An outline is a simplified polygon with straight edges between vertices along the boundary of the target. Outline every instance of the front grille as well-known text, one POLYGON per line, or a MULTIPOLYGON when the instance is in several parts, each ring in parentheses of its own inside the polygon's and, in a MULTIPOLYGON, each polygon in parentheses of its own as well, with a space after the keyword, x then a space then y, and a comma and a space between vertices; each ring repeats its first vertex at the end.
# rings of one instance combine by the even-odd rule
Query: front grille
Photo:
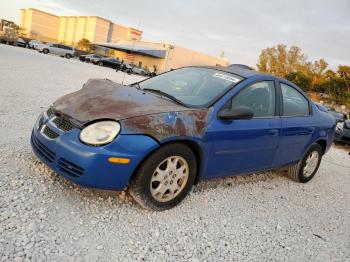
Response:
POLYGON ((56 139, 59 135, 48 127, 49 126, 45 126, 43 130, 43 132, 48 138, 52 139, 56 139))
POLYGON ((60 158, 58 162, 58 167, 61 171, 70 176, 75 177, 79 177, 83 175, 84 171, 84 169, 73 163, 63 158, 60 158))
POLYGON ((65 132, 67 132, 77 127, 75 124, 68 120, 66 120, 61 117, 56 117, 53 121, 53 122, 57 127, 58 128, 65 132))
POLYGON ((37 152, 46 160, 50 163, 51 163, 54 161, 55 157, 55 153, 53 152, 49 149, 42 143, 36 138, 34 134, 32 134, 31 141, 32 139, 32 143, 37 152))

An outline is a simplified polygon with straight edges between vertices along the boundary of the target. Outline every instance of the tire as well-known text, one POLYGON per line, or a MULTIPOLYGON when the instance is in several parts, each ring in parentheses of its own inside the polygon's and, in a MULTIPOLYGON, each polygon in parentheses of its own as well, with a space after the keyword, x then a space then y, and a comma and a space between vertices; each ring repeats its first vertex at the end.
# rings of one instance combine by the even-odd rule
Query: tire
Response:
POLYGON ((190 148, 183 144, 179 143, 174 143, 163 146, 148 156, 135 173, 132 178, 129 185, 129 193, 137 203, 146 209, 157 211, 160 211, 172 208, 181 202, 189 192, 195 180, 197 169, 196 157, 190 148), (157 193, 158 189, 164 188, 167 190, 161 190, 165 193, 157 193), (162 170, 169 165, 170 171, 162 170), (175 166, 171 166, 176 162, 175 166), (157 179, 163 182, 158 182, 157 179), (153 183, 151 181, 153 177, 153 183))
POLYGON ((72 56, 70 54, 66 54, 65 57, 65 58, 70 59, 72 56))
POLYGON ((90 59, 85 59, 85 62, 88 63, 90 62, 90 59))
POLYGON ((98 64, 99 66, 103 66, 103 62, 98 62, 98 64))
POLYGON ((308 151, 307 151, 302 160, 301 160, 297 163, 288 167, 288 176, 293 180, 297 182, 305 183, 311 180, 315 175, 318 170, 319 166, 320 165, 323 153, 321 146, 317 144, 313 144, 308 151), (312 154, 317 155, 317 160, 314 161, 314 165, 310 165, 310 169, 307 169, 307 161, 310 161, 309 158, 312 157, 312 154))
POLYGON ((49 52, 49 50, 48 49, 44 49, 43 52, 44 54, 48 54, 49 52))

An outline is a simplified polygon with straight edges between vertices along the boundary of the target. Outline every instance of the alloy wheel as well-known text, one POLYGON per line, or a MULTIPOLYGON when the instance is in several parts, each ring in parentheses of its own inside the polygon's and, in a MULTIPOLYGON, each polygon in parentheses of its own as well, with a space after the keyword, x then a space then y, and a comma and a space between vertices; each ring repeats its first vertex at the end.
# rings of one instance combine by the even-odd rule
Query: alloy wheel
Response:
POLYGON ((171 156, 162 161, 157 167, 154 172, 152 176, 150 186, 150 190, 152 195, 157 201, 162 202, 166 202, 171 200, 181 193, 185 186, 186 186, 189 175, 189 166, 187 162, 183 157, 179 156, 171 156))
POLYGON ((311 176, 314 172, 317 167, 319 159, 319 153, 316 151, 312 151, 307 158, 305 162, 305 164, 303 172, 304 176, 307 177, 311 176))

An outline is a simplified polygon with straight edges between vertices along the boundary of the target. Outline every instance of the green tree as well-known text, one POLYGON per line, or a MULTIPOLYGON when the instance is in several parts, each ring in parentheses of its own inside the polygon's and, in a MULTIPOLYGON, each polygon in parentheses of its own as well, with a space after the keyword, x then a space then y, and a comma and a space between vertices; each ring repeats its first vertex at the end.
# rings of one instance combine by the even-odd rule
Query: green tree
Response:
POLYGON ((325 93, 331 97, 339 104, 345 104, 350 108, 350 66, 344 65, 339 65, 337 71, 328 70, 328 63, 323 59, 315 61, 309 61, 306 56, 298 46, 291 46, 289 49, 286 45, 280 44, 276 46, 263 49, 260 54, 257 66, 259 71, 269 73, 276 76, 283 77, 294 83, 306 91, 315 91, 325 93))
POLYGON ((302 72, 307 71, 308 65, 306 61, 306 55, 304 55, 299 47, 293 46, 288 49, 286 45, 280 44, 274 47, 263 49, 259 57, 259 60, 257 66, 259 71, 260 71, 272 74, 276 76, 283 77, 288 74, 292 72, 296 72, 298 71, 302 72))
POLYGON ((90 48, 90 41, 88 39, 82 38, 84 39, 79 40, 78 44, 78 48, 84 51, 88 51, 88 53, 91 49, 90 48))
POLYGON ((291 72, 285 75, 285 78, 290 81, 292 82, 304 90, 309 91, 311 90, 311 78, 302 72, 298 71, 296 72, 291 72))
POLYGON ((350 66, 345 66, 339 65, 338 68, 337 72, 339 76, 344 83, 345 87, 346 87, 347 91, 350 91, 350 66))

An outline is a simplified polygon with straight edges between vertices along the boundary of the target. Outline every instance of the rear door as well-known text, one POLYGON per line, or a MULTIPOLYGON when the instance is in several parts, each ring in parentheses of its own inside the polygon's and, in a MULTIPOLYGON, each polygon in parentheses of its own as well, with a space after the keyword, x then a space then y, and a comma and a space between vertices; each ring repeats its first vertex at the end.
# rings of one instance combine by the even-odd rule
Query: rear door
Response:
POLYGON ((304 151, 306 146, 310 143, 312 136, 315 131, 315 127, 313 121, 310 102, 305 96, 305 95, 296 88, 285 83, 280 82, 281 98, 281 125, 282 123, 281 132, 280 145, 274 161, 275 166, 285 165, 300 160, 304 151))
POLYGON ((67 53, 67 51, 66 46, 59 44, 58 47, 58 51, 57 49, 58 55, 63 56, 67 53))
POLYGON ((49 49, 50 53, 54 54, 59 55, 59 51, 58 44, 51 44, 49 49))

